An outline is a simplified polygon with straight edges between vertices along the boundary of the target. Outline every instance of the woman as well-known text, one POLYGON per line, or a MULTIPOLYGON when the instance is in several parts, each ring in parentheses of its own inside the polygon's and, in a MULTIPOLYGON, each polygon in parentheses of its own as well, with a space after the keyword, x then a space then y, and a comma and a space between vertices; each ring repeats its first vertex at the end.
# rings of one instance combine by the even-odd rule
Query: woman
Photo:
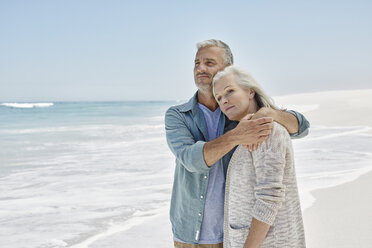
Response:
MULTIPOLYGON (((250 152, 241 145, 237 147, 230 162, 226 180, 224 232, 224 247, 230 248, 283 247, 289 247, 298 248, 305 247, 304 231, 295 173, 292 144, 288 133, 285 128, 278 123, 274 123, 274 127, 271 134, 256 151, 250 152)), ((239 121, 249 114, 253 114, 262 107, 277 108, 249 74, 233 65, 215 75, 213 82, 213 89, 214 95, 221 109, 229 119, 239 121)))

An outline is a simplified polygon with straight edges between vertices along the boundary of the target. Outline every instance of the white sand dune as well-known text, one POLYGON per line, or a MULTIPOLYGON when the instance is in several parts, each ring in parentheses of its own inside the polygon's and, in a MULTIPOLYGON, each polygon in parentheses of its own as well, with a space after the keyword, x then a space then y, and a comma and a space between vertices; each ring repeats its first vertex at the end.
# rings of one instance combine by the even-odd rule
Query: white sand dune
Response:
POLYGON ((312 125, 337 126, 372 126, 372 89, 368 89, 364 90, 334 91, 329 91, 313 93, 300 94, 277 97, 274 98, 276 103, 279 105, 290 108, 298 106, 298 109, 301 113, 301 108, 303 108, 306 116, 312 125), (310 108, 311 110, 305 111, 310 108))

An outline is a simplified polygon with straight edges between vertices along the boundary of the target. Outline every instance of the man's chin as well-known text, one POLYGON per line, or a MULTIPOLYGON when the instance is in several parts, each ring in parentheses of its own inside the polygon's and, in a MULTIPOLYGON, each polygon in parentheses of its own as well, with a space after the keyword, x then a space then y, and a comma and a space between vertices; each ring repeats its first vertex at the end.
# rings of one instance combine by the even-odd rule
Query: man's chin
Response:
POLYGON ((195 82, 195 86, 196 85, 198 89, 203 90, 212 90, 212 83, 210 82, 195 82))

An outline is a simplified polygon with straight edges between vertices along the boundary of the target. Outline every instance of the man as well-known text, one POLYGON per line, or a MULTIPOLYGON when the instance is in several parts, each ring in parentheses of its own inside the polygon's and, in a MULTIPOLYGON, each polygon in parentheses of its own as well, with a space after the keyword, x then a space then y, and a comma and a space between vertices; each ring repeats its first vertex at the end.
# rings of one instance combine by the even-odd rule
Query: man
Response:
POLYGON ((226 67, 233 64, 233 56, 228 45, 218 40, 208 40, 197 44, 198 51, 195 58, 194 73, 194 78, 198 91, 187 103, 169 108, 165 116, 165 126, 168 145, 176 158, 176 164, 170 213, 175 248, 189 247, 222 248, 223 234, 223 225, 225 178, 228 164, 235 147, 240 144, 246 145, 252 151, 267 138, 273 126, 272 121, 278 122, 284 125, 293 138, 307 135, 309 123, 302 115, 293 111, 279 111, 266 108, 262 108, 254 115, 252 119, 248 118, 238 123, 228 120, 221 112, 213 96, 212 89, 212 80, 215 74, 226 67))

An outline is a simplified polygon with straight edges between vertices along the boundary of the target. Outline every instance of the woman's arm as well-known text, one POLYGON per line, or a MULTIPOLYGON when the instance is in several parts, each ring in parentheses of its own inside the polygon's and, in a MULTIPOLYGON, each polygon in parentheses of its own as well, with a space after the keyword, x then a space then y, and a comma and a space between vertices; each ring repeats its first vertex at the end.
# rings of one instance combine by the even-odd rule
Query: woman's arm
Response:
POLYGON ((284 171, 286 163, 286 156, 287 150, 290 140, 288 133, 284 127, 274 122, 273 132, 269 137, 256 151, 252 152, 253 163, 255 168, 256 179, 256 183, 254 188, 255 202, 251 213, 253 218, 248 236, 246 240, 244 248, 254 248, 259 247, 265 238, 271 225, 273 225, 277 214, 285 198, 285 186, 283 183, 284 171))

